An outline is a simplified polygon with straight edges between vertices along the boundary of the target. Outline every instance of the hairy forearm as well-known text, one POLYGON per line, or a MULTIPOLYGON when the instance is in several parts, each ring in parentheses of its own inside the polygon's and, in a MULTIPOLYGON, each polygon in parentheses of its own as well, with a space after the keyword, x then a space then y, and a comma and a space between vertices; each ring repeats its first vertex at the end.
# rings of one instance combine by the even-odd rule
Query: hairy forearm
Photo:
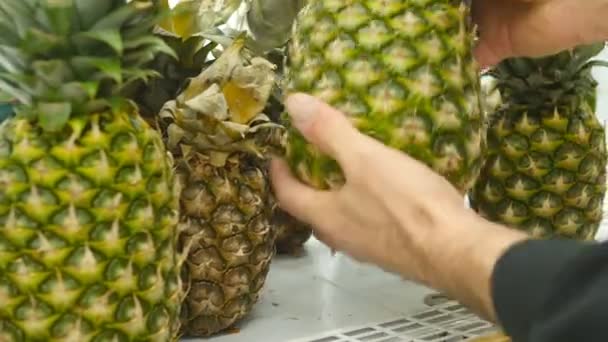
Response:
POLYGON ((469 212, 458 215, 450 215, 443 213, 443 227, 437 227, 437 232, 426 238, 434 241, 428 241, 423 244, 436 247, 420 251, 420 257, 424 264, 422 278, 424 283, 445 293, 469 307, 479 315, 491 321, 496 322, 496 315, 493 303, 491 289, 491 281, 494 268, 501 256, 511 247, 527 238, 525 234, 487 221, 469 212))

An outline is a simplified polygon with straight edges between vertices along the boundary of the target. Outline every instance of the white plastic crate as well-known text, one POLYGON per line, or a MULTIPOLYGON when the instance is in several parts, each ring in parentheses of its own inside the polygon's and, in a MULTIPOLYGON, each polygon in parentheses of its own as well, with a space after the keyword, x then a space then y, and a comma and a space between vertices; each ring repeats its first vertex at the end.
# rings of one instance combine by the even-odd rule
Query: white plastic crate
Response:
POLYGON ((454 301, 449 301, 412 315, 406 316, 383 322, 344 329, 342 329, 321 335, 302 339, 293 340, 290 342, 448 342, 465 341, 471 338, 485 335, 497 331, 496 327, 490 323, 480 319, 466 308, 454 301))

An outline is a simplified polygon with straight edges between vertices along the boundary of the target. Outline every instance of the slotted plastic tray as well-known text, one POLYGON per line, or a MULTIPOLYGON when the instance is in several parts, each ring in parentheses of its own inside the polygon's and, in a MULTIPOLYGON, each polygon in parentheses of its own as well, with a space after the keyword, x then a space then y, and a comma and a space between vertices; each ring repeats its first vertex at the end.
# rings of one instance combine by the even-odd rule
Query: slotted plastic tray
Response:
POLYGON ((414 314, 379 323, 343 329, 317 336, 294 340, 291 342, 447 342, 466 341, 472 338, 479 337, 498 331, 496 327, 490 323, 481 319, 465 307, 455 301, 447 301, 414 314))

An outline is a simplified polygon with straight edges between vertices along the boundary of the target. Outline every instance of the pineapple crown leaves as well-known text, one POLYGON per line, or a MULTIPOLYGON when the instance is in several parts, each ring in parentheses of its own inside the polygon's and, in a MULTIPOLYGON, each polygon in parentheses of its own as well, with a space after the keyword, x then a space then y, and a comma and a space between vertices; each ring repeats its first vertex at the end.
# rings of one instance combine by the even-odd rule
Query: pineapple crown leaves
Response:
MULTIPOLYGON (((242 4, 242 0, 180 0, 174 8, 170 10, 170 15, 159 23, 159 27, 166 32, 185 41, 191 38, 210 32, 216 32, 218 27, 226 23, 229 18, 233 15, 242 4)), ((160 0, 163 8, 169 9, 169 5, 168 0, 160 0)))
MULTIPOLYGON (((213 50, 218 44, 226 48, 231 45, 234 39, 243 33, 243 29, 232 29, 228 24, 228 20, 236 15, 240 24, 245 23, 252 34, 247 37, 246 46, 260 55, 285 44, 291 32, 290 28, 298 12, 304 6, 305 0, 290 0, 286 3, 282 0, 180 0, 174 8, 170 10, 170 15, 158 25, 157 33, 169 41, 174 41, 172 45, 175 49, 179 49, 180 60, 188 66, 199 65, 201 60, 207 53, 201 54, 199 50, 213 50)), ((163 8, 169 9, 168 0, 160 0, 163 8)))
POLYGON ((282 128, 274 123, 263 113, 275 82, 274 65, 260 57, 248 58, 245 47, 245 34, 238 37, 213 63, 190 81, 186 89, 174 100, 167 102, 161 111, 160 118, 164 123, 168 123, 168 146, 174 148, 181 143, 192 146, 199 151, 216 151, 227 152, 242 151, 252 153, 259 157, 265 157, 264 144, 259 139, 267 139, 265 128, 282 128))
POLYGON ((508 99, 507 102, 530 107, 541 107, 563 103, 577 103, 583 97, 587 97, 593 92, 597 84, 591 73, 591 69, 596 66, 608 66, 607 62, 592 59, 599 54, 605 46, 605 42, 587 45, 582 45, 572 49, 562 51, 556 54, 539 58, 519 57, 506 59, 486 73, 496 79, 496 86, 500 91, 503 98, 508 99))
POLYGON ((139 104, 143 116, 156 116, 160 111, 164 103, 177 97, 180 92, 187 84, 188 79, 197 75, 211 64, 220 52, 220 45, 225 48, 231 44, 232 39, 227 32, 227 28, 220 29, 220 26, 226 24, 227 19, 235 13, 238 3, 219 0, 182 0, 171 8, 168 0, 159 0, 161 9, 168 14, 154 27, 153 32, 175 51, 178 58, 174 59, 161 54, 149 65, 163 77, 147 83, 139 82, 133 85, 129 91, 133 99, 139 104), (206 20, 211 17, 215 18, 213 22, 206 20))
POLYGON ((70 116, 103 110, 111 106, 109 99, 114 97, 121 98, 121 91, 132 82, 160 76, 157 72, 144 68, 158 53, 176 57, 174 51, 161 39, 153 35, 152 29, 164 14, 152 0, 5 0, 0 2, 0 89, 14 97, 20 103, 16 110, 19 115, 38 122, 42 128, 48 131, 59 131, 64 127, 70 116))
POLYGON ((265 51, 280 47, 286 44, 292 32, 293 24, 297 16, 305 5, 307 1, 303 0, 249 0, 249 7, 246 16, 248 26, 254 37, 252 45, 258 50, 265 51))

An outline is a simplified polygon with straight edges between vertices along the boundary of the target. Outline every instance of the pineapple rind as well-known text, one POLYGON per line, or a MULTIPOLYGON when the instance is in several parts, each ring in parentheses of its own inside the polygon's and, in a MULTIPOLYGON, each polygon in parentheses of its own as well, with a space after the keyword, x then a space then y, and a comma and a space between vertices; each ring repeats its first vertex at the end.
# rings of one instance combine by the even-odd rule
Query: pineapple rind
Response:
POLYGON ((66 134, 44 134, 40 128, 23 119, 12 119, 3 123, 0 129, 0 255, 0 335, 8 341, 52 341, 72 338, 79 341, 176 340, 178 330, 178 316, 182 294, 178 255, 176 251, 177 199, 173 191, 174 177, 171 170, 171 161, 166 154, 159 135, 133 112, 102 112, 85 117, 75 116, 67 122, 66 134))
POLYGON ((494 114, 494 118, 489 122, 487 156, 478 181, 470 193, 472 208, 488 219, 527 231, 534 237, 543 238, 559 237, 589 240, 595 237, 603 215, 602 210, 606 185, 606 153, 605 130, 589 105, 583 105, 574 110, 568 107, 540 110, 530 110, 505 108, 494 114))
POLYGON ((270 223, 274 206, 268 176, 268 157, 279 126, 273 123, 262 113, 275 81, 273 65, 260 57, 247 58, 244 48, 244 36, 240 36, 211 65, 190 81, 187 88, 174 100, 166 103, 159 116, 166 143, 177 162, 175 171, 181 184, 180 244, 187 247, 188 253, 182 275, 188 291, 181 313, 182 331, 186 336, 209 336, 229 328, 246 316, 257 302, 266 279, 274 252, 275 230, 270 223))
POLYGON ((564 238, 582 240, 594 240, 603 216, 602 208, 606 191, 606 170, 608 155, 606 151, 605 129, 595 114, 596 82, 591 74, 592 58, 604 47, 604 43, 581 46, 542 58, 508 58, 490 71, 493 76, 501 93, 502 103, 490 117, 487 141, 488 145, 487 154, 478 181, 469 194, 472 208, 490 220, 523 230, 535 238, 564 238))
POLYGON ((157 132, 146 124, 122 92, 126 85, 158 75, 144 66, 157 54, 174 54, 151 30, 160 13, 153 1, 84 1, 8 0, 0 4, 0 44, 5 52, 0 67, 0 87, 15 98, 15 116, 3 122, 0 130, 0 341, 172 341, 178 338, 180 308, 183 292, 179 275, 181 260, 176 250, 179 203, 170 159, 157 132))
MULTIPOLYGON (((314 95, 343 111, 358 129, 388 145, 422 161, 444 176, 463 193, 471 187, 479 172, 484 144, 482 137, 482 108, 478 70, 472 55, 473 32, 469 24, 469 10, 464 4, 446 0, 408 1, 353 0, 347 1, 313 0, 300 12, 289 47, 288 92, 304 92, 314 95)), ((344 184, 344 177, 337 163, 311 145, 294 129, 290 127, 286 154, 290 165, 300 179, 317 188, 331 188, 344 184)))
POLYGON ((183 231, 180 238, 181 246, 190 245, 190 250, 183 272, 183 278, 190 288, 182 310, 183 333, 187 336, 208 336, 228 328, 248 314, 256 302, 264 285, 274 251, 273 247, 275 231, 270 224, 272 208, 269 204, 270 190, 266 170, 260 162, 246 153, 233 153, 222 167, 215 166, 207 155, 200 153, 193 153, 182 160, 176 171, 184 185, 181 201, 183 213, 181 220, 183 231))

